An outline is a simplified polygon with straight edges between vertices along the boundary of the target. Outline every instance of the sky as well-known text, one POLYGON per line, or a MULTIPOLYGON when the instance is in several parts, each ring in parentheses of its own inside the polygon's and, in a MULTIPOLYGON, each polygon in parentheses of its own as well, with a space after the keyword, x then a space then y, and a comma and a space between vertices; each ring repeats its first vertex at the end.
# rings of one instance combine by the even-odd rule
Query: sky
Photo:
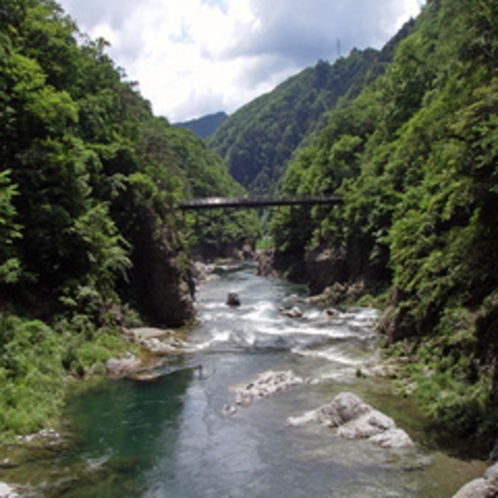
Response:
POLYGON ((75 21, 80 30, 94 39, 103 36, 110 44, 108 53, 118 67, 123 68, 129 80, 138 82, 141 94, 152 103, 154 114, 167 117, 171 122, 185 121, 220 111, 230 114, 258 96, 271 90, 284 80, 321 59, 332 63, 339 55, 346 56, 354 48, 363 49, 369 47, 380 49, 406 21, 418 14, 425 0, 61 0, 57 1, 75 21))

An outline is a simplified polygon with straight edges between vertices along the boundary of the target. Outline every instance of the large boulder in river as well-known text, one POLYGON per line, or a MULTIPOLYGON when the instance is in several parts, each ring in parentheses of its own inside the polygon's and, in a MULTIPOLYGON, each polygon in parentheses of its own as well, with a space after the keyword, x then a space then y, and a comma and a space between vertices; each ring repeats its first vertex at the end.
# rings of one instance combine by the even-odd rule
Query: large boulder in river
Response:
POLYGON ((234 292, 230 292, 229 294, 228 292, 226 304, 229 306, 233 307, 237 307, 241 305, 241 303, 240 298, 238 294, 234 292))
POLYGON ((305 423, 311 422, 330 427, 338 427, 350 421, 358 418, 372 410, 370 406, 362 402, 360 398, 354 394, 346 392, 338 395, 333 399, 331 403, 322 406, 317 409, 307 413, 301 417, 288 419, 292 425, 301 425, 305 423))
POLYGON ((484 478, 478 478, 471 481, 464 486, 455 494, 453 498, 492 498, 496 496, 496 489, 490 489, 487 482, 484 478))
POLYGON ((290 417, 287 422, 292 425, 301 425, 309 423, 314 423, 329 427, 337 428, 337 434, 341 437, 348 439, 367 439, 374 444, 384 448, 399 450, 410 450, 414 448, 414 443, 405 431, 396 427, 394 420, 386 415, 363 402, 359 397, 352 393, 345 392, 338 395, 328 404, 307 413, 300 417, 290 417))
POLYGON ((465 485, 455 494, 453 498, 492 498, 498 496, 498 464, 496 464, 487 469, 483 477, 475 479, 465 485))

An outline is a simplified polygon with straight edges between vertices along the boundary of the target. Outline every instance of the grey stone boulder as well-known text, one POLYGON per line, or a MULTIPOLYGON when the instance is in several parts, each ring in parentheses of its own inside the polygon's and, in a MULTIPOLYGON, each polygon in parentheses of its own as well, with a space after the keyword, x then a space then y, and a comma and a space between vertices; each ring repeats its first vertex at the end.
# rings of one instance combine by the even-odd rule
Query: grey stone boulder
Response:
POLYGON ((498 488, 498 463, 497 463, 487 469, 484 475, 484 478, 492 485, 498 488))
POLYGON ((390 429, 373 436, 369 438, 370 442, 378 446, 383 448, 403 450, 401 449, 411 449, 414 447, 414 443, 406 432, 402 429, 398 428, 393 428, 395 429, 390 429))
POLYGON ((463 486, 454 496, 453 498, 492 498, 496 496, 496 489, 488 483, 486 479, 482 478, 477 478, 463 486))
POLYGON ((237 410, 236 406, 247 406, 259 399, 267 398, 271 396, 288 390, 293 387, 307 383, 308 380, 297 376, 291 371, 275 371, 272 370, 262 373, 253 381, 244 386, 236 388, 235 393, 235 405, 226 405, 222 410, 225 415, 233 415, 237 410))
POLYGON ((290 318, 299 318, 303 317, 304 313, 303 312, 299 307, 295 306, 291 308, 283 308, 280 310, 281 314, 290 318))
POLYGON ((488 468, 482 478, 475 479, 466 484, 455 494, 453 498, 492 498, 498 496, 498 464, 495 464, 488 468))
POLYGON ((394 420, 386 415, 376 410, 372 409, 372 410, 357 418, 350 421, 338 428, 338 435, 346 439, 364 439, 379 435, 387 431, 392 430, 396 427, 394 420))
POLYGON ((105 365, 107 374, 111 377, 124 377, 133 373, 134 373, 141 368, 141 362, 139 358, 132 354, 128 354, 125 358, 117 359, 109 359, 105 365))
POLYGON ((345 392, 338 395, 328 404, 306 413, 299 417, 292 417, 288 419, 288 424, 296 426, 311 423, 333 428, 337 428, 337 435, 346 439, 367 439, 372 443, 383 448, 395 450, 413 450, 415 446, 413 442, 406 432, 401 429, 397 428, 393 419, 362 401, 359 397, 352 393, 345 392))
POLYGON ((364 403, 359 397, 354 394, 345 392, 347 393, 341 393, 334 398, 330 404, 325 405, 305 414, 301 417, 288 419, 291 425, 301 425, 310 422, 330 427, 338 427, 350 421, 358 418, 372 410, 370 406, 364 403))

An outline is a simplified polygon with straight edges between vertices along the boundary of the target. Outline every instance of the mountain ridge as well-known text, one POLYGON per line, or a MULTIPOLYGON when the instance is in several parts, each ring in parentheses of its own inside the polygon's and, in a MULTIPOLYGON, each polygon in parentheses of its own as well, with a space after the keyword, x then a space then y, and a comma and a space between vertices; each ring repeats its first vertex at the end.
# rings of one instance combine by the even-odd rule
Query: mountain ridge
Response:
POLYGON ((331 111, 342 101, 351 99, 369 82, 382 73, 386 65, 392 58, 396 47, 413 29, 414 23, 412 19, 379 51, 370 48, 362 51, 354 49, 348 56, 339 58, 332 64, 320 59, 314 67, 307 68, 284 81, 273 90, 246 104, 230 116, 207 141, 208 145, 219 153, 232 176, 250 192, 256 194, 273 194, 279 189, 290 158, 303 142, 308 140, 327 124, 327 113, 331 111))
POLYGON ((223 110, 218 112, 206 115, 194 119, 181 122, 173 123, 173 126, 179 128, 186 128, 192 130, 200 139, 205 139, 212 135, 229 117, 223 110))

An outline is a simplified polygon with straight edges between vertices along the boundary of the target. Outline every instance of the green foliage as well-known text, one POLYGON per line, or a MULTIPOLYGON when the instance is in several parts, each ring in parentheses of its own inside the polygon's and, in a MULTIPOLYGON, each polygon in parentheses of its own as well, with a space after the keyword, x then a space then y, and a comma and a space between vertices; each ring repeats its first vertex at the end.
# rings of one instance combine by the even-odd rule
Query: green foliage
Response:
MULTIPOLYGON (((150 104, 141 96, 136 83, 125 81, 125 75, 105 53, 109 43, 102 39, 93 41, 81 34, 74 23, 53 0, 5 0, 0 7, 0 309, 1 316, 0 343, 0 431, 31 431, 56 412, 62 401, 63 372, 82 374, 101 370, 108 355, 125 353, 121 335, 112 331, 122 323, 119 309, 132 309, 133 316, 149 312, 154 290, 142 272, 145 261, 153 275, 147 256, 153 252, 159 266, 172 265, 171 281, 164 282, 175 298, 182 296, 189 252, 189 238, 196 242, 210 235, 209 227, 194 234, 187 230, 177 204, 181 197, 242 194, 243 189, 232 180, 218 157, 190 132, 172 128, 165 118, 153 117, 150 104), (144 237, 154 248, 144 247, 144 237)), ((238 243, 257 234, 256 217, 245 215, 228 215, 218 219, 216 239, 238 243)))
POLYGON ((46 420, 54 416, 59 410, 63 400, 63 370, 61 362, 61 348, 57 337, 51 328, 39 321, 25 321, 15 317, 0 317, 0 376, 1 380, 0 399, 0 432, 29 432, 39 429, 46 420))
POLYGON ((498 197, 497 142, 498 86, 495 61, 498 45, 497 5, 492 1, 453 0, 446 2, 430 1, 416 22, 412 33, 398 44, 392 61, 376 79, 363 87, 354 101, 344 102, 330 114, 329 122, 314 142, 296 154, 285 174, 283 189, 286 194, 336 190, 344 195, 344 205, 331 209, 314 209, 307 218, 299 220, 289 211, 280 213, 273 221, 272 232, 280 251, 301 258, 317 245, 330 247, 345 254, 349 281, 392 284, 396 287, 392 323, 397 329, 388 340, 410 335, 419 337, 414 347, 415 364, 404 371, 417 384, 416 394, 434 416, 464 433, 482 423, 487 413, 493 416, 498 382, 496 337, 497 332, 496 305, 484 312, 484 303, 491 303, 498 287, 498 269, 495 256, 498 233, 498 197))
POLYGON ((209 145, 219 152, 233 177, 252 193, 263 194, 275 193, 281 186, 281 179, 294 152, 302 144, 306 143, 321 130, 326 122, 326 114, 337 106, 341 99, 349 99, 356 95, 359 82, 369 81, 382 71, 380 62, 389 57, 387 52, 379 53, 372 49, 361 52, 355 49, 348 57, 338 59, 332 66, 321 59, 314 68, 309 68, 286 81, 271 92, 257 99, 244 107, 228 118, 209 139, 209 145))
POLYGON ((15 222, 16 211, 12 203, 12 199, 16 194, 17 190, 15 186, 11 184, 9 177, 10 171, 5 171, 0 173, 0 240, 2 240, 2 246, 0 246, 0 282, 11 283, 15 282, 18 278, 20 270, 19 261, 16 257, 12 245, 15 239, 20 237, 19 227, 15 222))
POLYGON ((64 379, 67 373, 80 376, 90 373, 104 373, 104 362, 111 357, 125 354, 126 345, 121 335, 110 330, 96 332, 94 323, 87 316, 76 315, 70 320, 61 320, 53 328, 38 320, 28 320, 12 316, 0 316, 0 378, 1 382, 0 395, 0 434, 4 437, 8 434, 29 433, 40 429, 50 420, 54 420, 59 415, 65 399, 64 379))

